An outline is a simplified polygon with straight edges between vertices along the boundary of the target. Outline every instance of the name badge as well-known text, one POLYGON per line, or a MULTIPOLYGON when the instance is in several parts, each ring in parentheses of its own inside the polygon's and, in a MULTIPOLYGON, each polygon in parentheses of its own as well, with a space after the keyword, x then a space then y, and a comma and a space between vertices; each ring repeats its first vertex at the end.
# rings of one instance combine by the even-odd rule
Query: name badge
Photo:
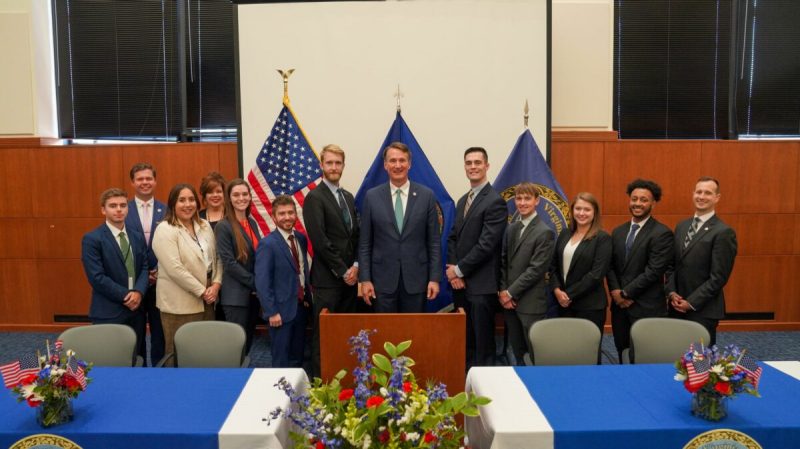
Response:
POLYGON ((129 290, 133 290, 134 284, 134 278, 129 276, 128 279, 128 288, 129 290))

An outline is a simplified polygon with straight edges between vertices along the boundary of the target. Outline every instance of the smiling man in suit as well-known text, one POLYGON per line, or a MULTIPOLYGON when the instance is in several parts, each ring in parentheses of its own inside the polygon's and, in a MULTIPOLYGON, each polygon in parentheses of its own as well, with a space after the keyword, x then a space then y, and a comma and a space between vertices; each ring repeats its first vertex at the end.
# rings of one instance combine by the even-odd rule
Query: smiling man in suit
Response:
POLYGON ((439 217, 434 193, 425 186, 409 181, 408 174, 411 164, 411 152, 404 143, 392 142, 383 152, 384 166, 389 178, 389 183, 374 187, 367 192, 363 205, 359 245, 359 279, 362 283, 362 296, 369 305, 375 300, 374 311, 385 313, 410 312, 420 313, 425 311, 425 301, 435 299, 439 292, 439 282, 441 278, 441 249, 439 217))
POLYGON ((128 205, 127 196, 124 190, 113 188, 102 192, 100 200, 101 210, 106 222, 85 235, 82 240, 82 261, 85 273, 92 288, 92 293, 89 317, 93 324, 111 323, 128 325, 134 329, 140 342, 144 337, 144 319, 142 311, 142 300, 148 286, 148 266, 147 247, 143 237, 140 233, 125 226, 125 219, 128 214, 128 205))
MULTIPOLYGON (((126 226, 132 230, 143 233, 148 251, 149 285, 144 297, 142 307, 146 326, 149 322, 150 329, 151 355, 151 367, 164 357, 164 335, 160 312, 156 305, 156 287, 158 268, 157 259, 152 248, 152 236, 158 223, 163 220, 167 208, 164 204, 154 198, 156 183, 156 169, 150 163, 137 163, 130 170, 130 179, 135 192, 135 198, 128 203, 129 214, 126 219, 126 226)), ((143 338, 139 344, 138 354, 147 362, 146 342, 143 338)))
POLYGON ((448 238, 446 275, 452 288, 456 307, 464 307, 467 318, 467 366, 493 366, 495 362, 494 319, 497 308, 497 294, 499 283, 500 249, 508 215, 506 204, 488 181, 487 173, 489 168, 487 151, 480 147, 471 147, 464 152, 464 167, 471 189, 458 200, 455 223, 448 238))
POLYGON ((314 252, 314 258, 310 273, 313 292, 312 376, 320 376, 320 355, 319 314, 324 307, 332 313, 356 313, 358 271, 357 254, 359 234, 359 225, 352 194, 340 187, 340 181, 345 165, 345 153, 340 147, 334 144, 324 146, 320 156, 324 182, 306 196, 303 208, 304 221, 314 252))
POLYGON ((555 241, 555 234, 537 215, 536 209, 540 194, 539 188, 533 183, 524 182, 516 185, 514 199, 520 219, 507 227, 503 241, 501 259, 501 278, 498 299, 504 309, 505 321, 508 332, 508 338, 517 364, 522 366, 524 353, 531 351, 528 339, 530 329, 534 323, 545 318, 548 306, 546 296, 546 278, 552 259, 555 241))
POLYGON ((667 296, 672 310, 671 315, 697 322, 706 327, 711 337, 710 345, 716 344, 716 330, 719 320, 725 316, 725 303, 723 289, 727 282, 732 271, 737 253, 737 243, 735 231, 715 215, 715 207, 720 198, 720 190, 719 181, 710 177, 701 177, 696 184, 693 196, 695 211, 694 217, 683 221, 676 226, 674 243, 675 259, 673 271, 669 274, 666 289, 667 296))
POLYGON ((672 247, 673 235, 670 229, 652 217, 653 209, 661 197, 661 187, 653 181, 636 179, 627 186, 627 190, 631 220, 615 228, 612 233, 612 264, 607 276, 608 285, 612 298, 611 309, 612 327, 615 344, 621 364, 623 350, 630 347, 630 328, 635 321, 641 318, 667 316, 667 306, 663 294, 664 276, 672 261, 673 254, 672 247))
POLYGON ((271 342, 272 367, 302 367, 306 324, 311 302, 309 267, 307 256, 308 247, 306 237, 294 229, 297 218, 296 206, 293 199, 286 195, 279 195, 272 203, 272 216, 277 228, 261 240, 256 251, 255 268, 255 286, 268 326, 271 342))

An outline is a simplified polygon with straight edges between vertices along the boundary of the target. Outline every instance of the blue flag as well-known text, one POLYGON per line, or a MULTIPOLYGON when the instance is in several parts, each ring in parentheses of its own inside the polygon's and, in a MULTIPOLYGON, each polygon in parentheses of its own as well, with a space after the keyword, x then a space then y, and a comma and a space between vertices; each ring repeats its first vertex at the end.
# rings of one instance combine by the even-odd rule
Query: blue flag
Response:
POLYGON ((444 273, 447 250, 447 239, 454 221, 455 213, 455 205, 423 151, 399 111, 384 141, 366 175, 355 197, 355 204, 357 209, 361 210, 366 192, 370 189, 381 184, 388 183, 388 176, 383 166, 382 150, 393 142, 401 142, 409 147, 412 163, 409 172, 409 179, 430 188, 435 194, 441 214, 440 224, 442 248, 442 282, 440 282, 440 293, 436 300, 428 302, 428 311, 436 311, 452 303, 452 293, 444 273))
POLYGON ((514 187, 521 182, 531 182, 537 185, 541 192, 539 205, 536 210, 539 217, 558 234, 567 226, 569 207, 564 191, 556 180, 541 153, 530 131, 526 129, 519 137, 511 153, 496 178, 493 185, 507 203, 510 217, 515 220, 518 216, 514 202, 514 187))

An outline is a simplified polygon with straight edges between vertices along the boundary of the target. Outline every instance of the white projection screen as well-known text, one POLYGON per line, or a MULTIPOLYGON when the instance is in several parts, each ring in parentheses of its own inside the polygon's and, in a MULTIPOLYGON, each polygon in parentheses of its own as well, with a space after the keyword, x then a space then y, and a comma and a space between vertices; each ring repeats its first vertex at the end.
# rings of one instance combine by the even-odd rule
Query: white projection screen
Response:
POLYGON ((484 146, 489 154, 489 179, 493 181, 523 129, 523 110, 526 99, 530 108, 529 127, 544 156, 548 154, 550 119, 550 0, 421 0, 417 1, 290 3, 241 3, 236 5, 240 131, 240 155, 244 173, 249 171, 280 110, 283 96, 282 79, 275 69, 296 69, 289 80, 289 96, 294 113, 317 154, 328 143, 340 144, 347 156, 342 185, 355 193, 381 145, 396 115, 396 91, 400 85, 402 114, 454 201, 469 188, 463 169, 463 151, 470 146, 484 146))

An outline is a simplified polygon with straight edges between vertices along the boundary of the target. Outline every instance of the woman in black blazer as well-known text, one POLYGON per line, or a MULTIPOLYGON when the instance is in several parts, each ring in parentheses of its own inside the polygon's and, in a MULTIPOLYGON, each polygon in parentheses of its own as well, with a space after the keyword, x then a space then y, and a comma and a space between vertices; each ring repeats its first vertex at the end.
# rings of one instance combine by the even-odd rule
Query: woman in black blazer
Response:
POLYGON ((583 192, 577 195, 570 208, 571 218, 569 228, 561 232, 557 241, 551 268, 551 284, 554 295, 559 304, 559 316, 585 318, 596 324, 602 333, 606 315, 606 309, 608 302, 604 285, 604 279, 609 268, 612 255, 611 237, 600 228, 600 211, 598 201, 591 193, 583 192))
POLYGON ((238 178, 228 183, 225 198, 225 216, 215 228, 217 250, 224 268, 220 298, 226 321, 239 324, 244 328, 246 335, 246 351, 250 351, 260 306, 255 290, 254 265, 255 253, 261 234, 256 221, 250 216, 251 196, 250 186, 242 179, 238 178))

